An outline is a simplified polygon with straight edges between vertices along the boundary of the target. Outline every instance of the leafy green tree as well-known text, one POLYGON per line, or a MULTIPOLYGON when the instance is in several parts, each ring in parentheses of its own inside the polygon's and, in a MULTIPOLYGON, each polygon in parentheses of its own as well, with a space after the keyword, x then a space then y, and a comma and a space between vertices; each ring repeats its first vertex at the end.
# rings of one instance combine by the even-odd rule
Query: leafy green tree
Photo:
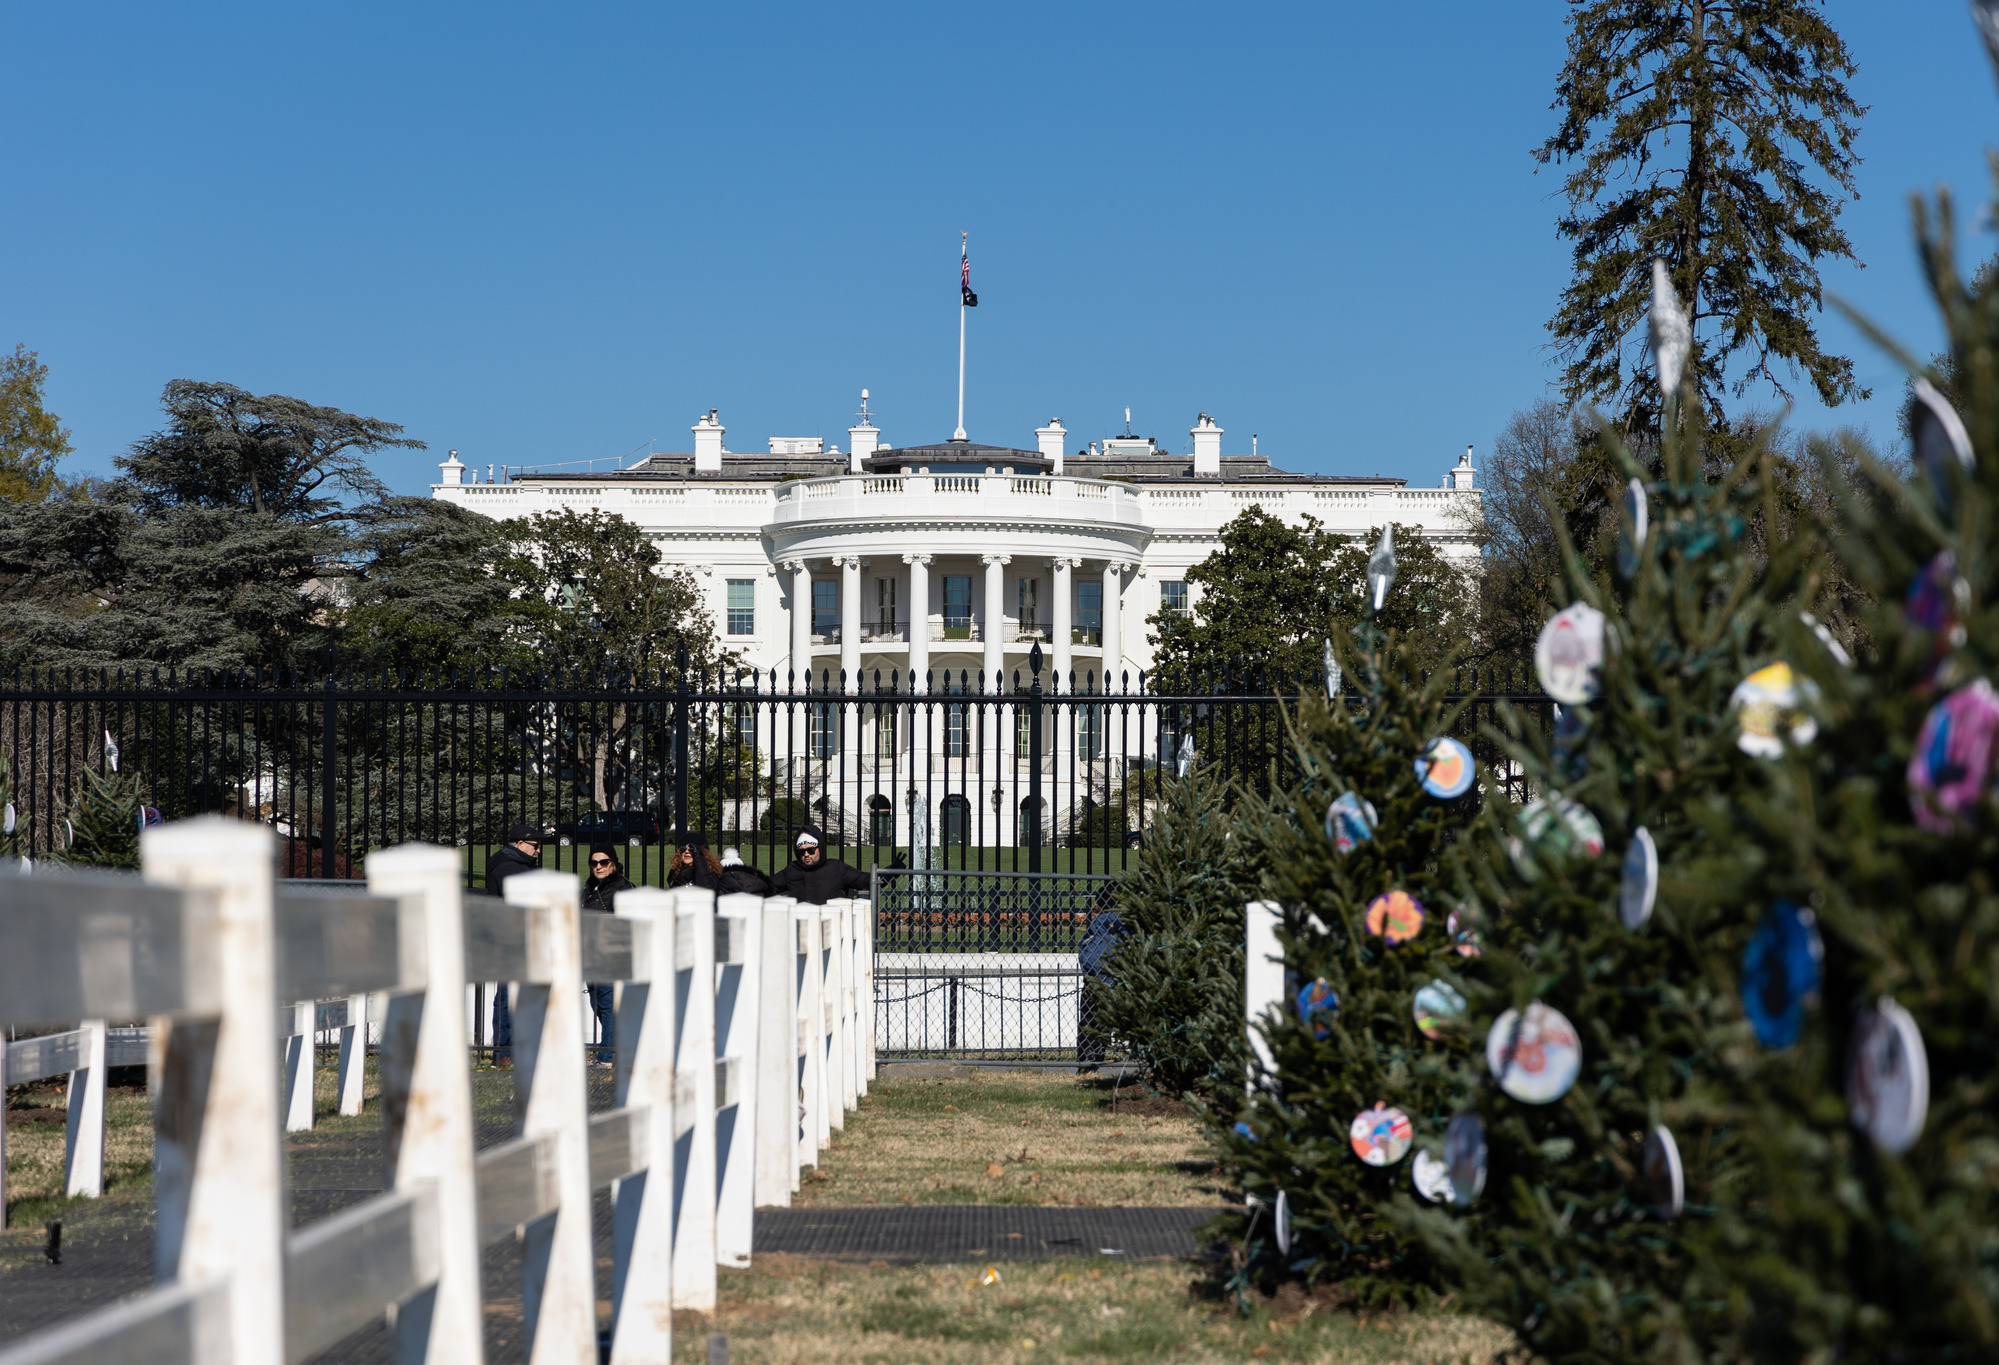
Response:
POLYGON ((1280 909, 1287 1001, 1257 1023, 1273 1065, 1259 1064, 1237 1125, 1217 1135, 1227 1159, 1262 1210, 1247 1226, 1245 1278, 1269 1281, 1293 1276, 1328 1286, 1357 1308, 1421 1303, 1443 1288, 1440 1264, 1420 1237, 1389 1216, 1424 1150, 1435 1157, 1454 1106, 1471 1039, 1459 1021, 1418 1021, 1420 1004, 1462 995, 1465 960, 1445 919, 1444 853, 1479 807, 1470 772, 1460 795, 1435 796, 1423 787, 1417 763, 1455 721, 1443 673, 1417 683, 1402 660, 1402 637, 1365 626, 1340 649, 1357 691, 1332 704, 1320 693, 1302 697, 1292 724, 1296 782, 1264 799, 1246 799, 1237 816, 1240 834, 1262 866, 1265 893, 1280 909), (1355 1119, 1379 1105, 1399 1110, 1408 1124, 1392 1160, 1380 1165, 1364 1160, 1350 1142, 1355 1119), (1281 1248, 1270 1222, 1281 1192, 1290 1215, 1289 1249, 1281 1248))
POLYGON ((1725 4, 1707 0, 1570 0, 1568 53, 1555 90, 1560 126, 1534 154, 1543 165, 1569 165, 1563 188, 1569 206, 1557 229, 1573 247, 1574 273, 1549 326, 1564 362, 1568 397, 1617 404, 1628 436, 1656 425, 1658 405, 1634 351, 1632 331, 1646 311, 1652 258, 1664 258, 1694 327, 1693 366, 1711 419, 1718 419, 1731 374, 1737 394, 1758 381, 1787 394, 1777 371, 1802 372, 1828 406, 1862 395, 1849 360, 1823 350, 1813 320, 1821 304, 1820 263, 1853 258, 1839 221, 1844 199, 1855 194, 1853 141, 1863 110, 1848 94, 1852 57, 1814 0, 1767 0, 1725 4))
POLYGON ((47 411, 44 389, 49 368, 23 345, 17 345, 12 355, 0 356, 0 499, 36 503, 50 496, 58 484, 56 464, 72 451, 69 434, 54 414, 47 411))
POLYGON ((1240 1094, 1245 1056, 1242 965, 1245 904, 1259 896, 1259 877, 1245 838, 1230 825, 1226 788, 1198 771, 1187 778, 1165 781, 1137 862, 1119 883, 1116 910, 1125 936, 1104 965, 1105 976, 1086 981, 1087 1019, 1099 1040, 1121 1046, 1140 1065, 1145 1082, 1169 1095, 1194 1094, 1211 1101, 1240 1094))
MULTIPOLYGON (((1263 674, 1295 680, 1318 678, 1327 631, 1353 629, 1364 617, 1365 564, 1381 532, 1377 527, 1358 539, 1330 532, 1308 514, 1297 527, 1254 505, 1221 528, 1219 549, 1187 573, 1200 590, 1189 614, 1161 612, 1149 619, 1157 663, 1147 685, 1153 692, 1194 691, 1207 680, 1263 674)), ((1476 619, 1466 575, 1417 529, 1397 525, 1395 543, 1400 569, 1396 594, 1383 613, 1382 627, 1401 630, 1407 638, 1405 665, 1426 670, 1465 650, 1476 619)))

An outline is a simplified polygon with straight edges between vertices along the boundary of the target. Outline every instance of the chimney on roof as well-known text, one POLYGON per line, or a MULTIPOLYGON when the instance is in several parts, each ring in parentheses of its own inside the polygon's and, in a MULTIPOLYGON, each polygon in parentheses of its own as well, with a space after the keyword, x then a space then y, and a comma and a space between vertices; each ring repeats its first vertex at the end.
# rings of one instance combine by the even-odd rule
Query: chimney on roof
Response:
POLYGON ((698 419, 692 430, 694 437, 694 473, 720 474, 722 469, 723 439, 726 429, 719 421, 717 409, 711 409, 708 414, 698 419))
POLYGON ((1223 431, 1207 413, 1199 413, 1196 424, 1190 430, 1194 449, 1193 472, 1196 476, 1219 476, 1221 472, 1220 463, 1220 441, 1223 431))
POLYGON ((1048 426, 1036 429, 1039 453, 1051 462, 1051 472, 1058 475, 1063 472, 1066 430, 1058 417, 1052 418, 1048 426))
POLYGON ((869 401, 869 391, 864 388, 861 392, 861 407, 857 414, 860 419, 858 424, 850 428, 850 472, 857 475, 864 472, 864 461, 880 448, 880 429, 873 425, 869 401))
POLYGON ((1449 488, 1460 490, 1473 490, 1475 486, 1475 471, 1472 465, 1473 445, 1467 444, 1464 454, 1456 467, 1450 471, 1448 476, 1449 488))
POLYGON ((466 467, 458 458, 458 451, 454 449, 449 451, 447 460, 440 463, 440 484, 444 486, 457 486, 463 484, 466 467))

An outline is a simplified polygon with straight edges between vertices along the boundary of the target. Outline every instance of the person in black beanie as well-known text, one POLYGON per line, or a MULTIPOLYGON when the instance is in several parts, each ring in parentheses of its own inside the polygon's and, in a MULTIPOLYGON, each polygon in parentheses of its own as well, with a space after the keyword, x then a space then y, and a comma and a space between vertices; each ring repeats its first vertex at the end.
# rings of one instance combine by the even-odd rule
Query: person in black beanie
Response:
POLYGON ((771 879, 774 895, 792 897, 802 904, 822 905, 833 899, 867 894, 871 881, 867 874, 839 860, 826 858, 824 848, 825 834, 817 825, 808 823, 802 826, 794 842, 795 858, 771 879))

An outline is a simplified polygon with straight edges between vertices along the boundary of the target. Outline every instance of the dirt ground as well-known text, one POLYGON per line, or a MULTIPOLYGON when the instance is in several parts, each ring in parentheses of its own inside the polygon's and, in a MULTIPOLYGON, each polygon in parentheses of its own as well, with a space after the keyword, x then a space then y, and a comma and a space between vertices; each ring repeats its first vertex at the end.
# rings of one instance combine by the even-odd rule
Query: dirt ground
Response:
POLYGON ((960 1079, 897 1079, 888 1067, 801 1184, 793 1204, 818 1207, 902 1202, 929 1204, 1050 1204, 1080 1206, 1221 1206, 1232 1195, 1210 1154, 1193 1115, 1177 1101, 1155 1096, 1106 1078, 1057 1072, 977 1071, 960 1079))

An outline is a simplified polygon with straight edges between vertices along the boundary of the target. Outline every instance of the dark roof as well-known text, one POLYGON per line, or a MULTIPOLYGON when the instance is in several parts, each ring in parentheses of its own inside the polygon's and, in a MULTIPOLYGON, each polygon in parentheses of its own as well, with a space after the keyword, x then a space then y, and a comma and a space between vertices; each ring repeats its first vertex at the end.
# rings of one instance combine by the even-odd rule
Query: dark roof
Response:
MULTIPOLYGON (((1134 457, 1078 454, 1065 457, 1064 473, 1073 477, 1130 480, 1141 482, 1194 482, 1193 456, 1162 454, 1134 457)), ((1377 476, 1339 476, 1292 473, 1274 468, 1265 456, 1221 456, 1222 480, 1234 482, 1270 482, 1321 484, 1404 485, 1405 479, 1377 476)))
POLYGON ((893 471, 901 468, 957 464, 1000 467, 1011 466, 1017 470, 1046 470, 1052 463, 1037 451, 954 440, 925 445, 884 448, 866 459, 869 470, 893 471))

